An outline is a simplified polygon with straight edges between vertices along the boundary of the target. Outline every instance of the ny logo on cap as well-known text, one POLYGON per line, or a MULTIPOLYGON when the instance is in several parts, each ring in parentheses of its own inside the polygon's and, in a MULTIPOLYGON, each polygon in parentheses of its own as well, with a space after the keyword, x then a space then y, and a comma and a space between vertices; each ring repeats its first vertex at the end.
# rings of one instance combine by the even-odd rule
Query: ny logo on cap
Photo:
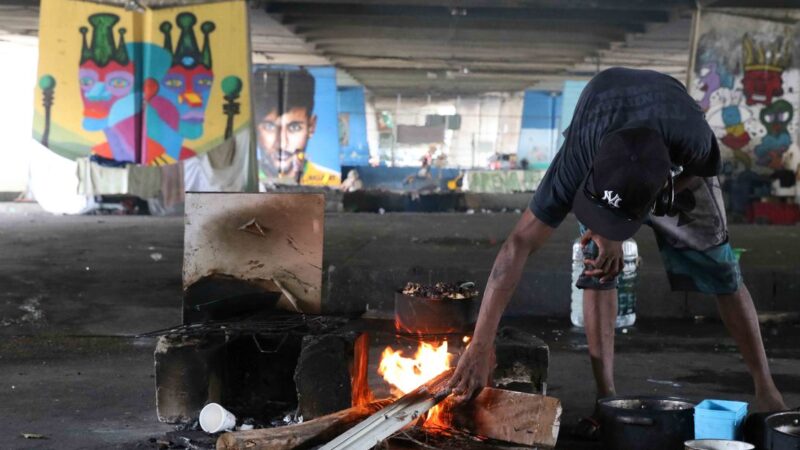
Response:
POLYGON ((610 190, 605 190, 602 200, 607 202, 611 206, 615 208, 619 208, 619 203, 622 199, 619 195, 610 190))

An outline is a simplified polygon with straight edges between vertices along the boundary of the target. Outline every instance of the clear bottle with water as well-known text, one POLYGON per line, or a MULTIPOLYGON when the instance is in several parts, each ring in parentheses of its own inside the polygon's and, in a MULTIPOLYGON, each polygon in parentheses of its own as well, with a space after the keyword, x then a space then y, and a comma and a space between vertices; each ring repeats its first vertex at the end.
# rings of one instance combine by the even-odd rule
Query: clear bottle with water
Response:
MULTIPOLYGON (((619 276, 617 285, 618 291, 618 311, 616 321, 616 328, 632 326, 636 319, 636 293, 637 271, 640 261, 637 244, 632 238, 623 242, 623 255, 624 267, 622 272, 619 276)), ((572 324, 577 327, 584 327, 583 308, 583 291, 575 286, 584 268, 583 261, 584 257, 579 238, 575 240, 572 249, 571 312, 570 316, 572 324)))

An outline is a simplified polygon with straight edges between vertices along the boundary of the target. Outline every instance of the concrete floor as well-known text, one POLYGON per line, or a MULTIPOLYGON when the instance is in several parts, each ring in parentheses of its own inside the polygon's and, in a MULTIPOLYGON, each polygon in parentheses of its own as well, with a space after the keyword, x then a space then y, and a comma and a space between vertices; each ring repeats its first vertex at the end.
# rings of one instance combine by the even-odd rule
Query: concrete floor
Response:
MULTIPOLYGON (((152 355, 154 340, 133 338, 139 333, 163 328, 180 323, 182 218, 89 216, 77 217, 51 216, 40 211, 35 205, 0 203, 0 341, 0 449, 73 449, 150 448, 147 440, 174 428, 156 421, 152 355), (24 440, 20 433, 41 433, 47 440, 24 440)), ((709 397, 750 400, 751 387, 744 366, 721 325, 687 319, 660 319, 653 313, 618 338, 617 379, 620 393, 677 395, 696 400, 709 397)), ((440 266, 473 264, 490 267, 492 255, 517 217, 512 214, 474 215, 334 215, 326 218, 326 264, 340 267, 382 264, 388 254, 394 266, 425 262, 440 266), (409 248, 412 238, 438 243, 409 248)), ((510 319, 510 323, 538 334, 552 347, 549 393, 563 400, 565 426, 590 411, 593 389, 584 338, 562 318, 510 319)), ((795 270, 800 252, 799 228, 732 228, 733 238, 755 243, 748 270, 795 270)), ((763 329, 776 381, 790 405, 800 405, 800 325, 786 324, 763 329)), ((564 229, 528 268, 525 273, 548 270, 569 255, 568 246, 574 232, 564 229)), ((563 433, 559 448, 594 448, 576 443, 563 433)), ((662 295, 654 289, 644 290, 639 299, 662 295)), ((648 249, 653 243, 642 237, 641 246, 648 249)))

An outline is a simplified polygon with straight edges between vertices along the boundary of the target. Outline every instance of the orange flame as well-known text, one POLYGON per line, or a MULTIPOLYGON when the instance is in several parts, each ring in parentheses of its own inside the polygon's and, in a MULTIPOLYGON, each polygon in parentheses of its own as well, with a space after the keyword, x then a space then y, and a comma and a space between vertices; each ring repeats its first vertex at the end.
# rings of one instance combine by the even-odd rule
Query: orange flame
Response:
MULTIPOLYGON (((399 396, 412 391, 451 367, 453 355, 448 352, 448 344, 446 340, 439 345, 421 342, 413 357, 404 357, 402 350, 396 351, 389 347, 384 350, 379 365, 378 372, 393 388, 393 393, 399 396)), ((441 406, 437 405, 430 410, 425 422, 425 426, 437 426, 446 427, 446 421, 442 416, 441 406)))

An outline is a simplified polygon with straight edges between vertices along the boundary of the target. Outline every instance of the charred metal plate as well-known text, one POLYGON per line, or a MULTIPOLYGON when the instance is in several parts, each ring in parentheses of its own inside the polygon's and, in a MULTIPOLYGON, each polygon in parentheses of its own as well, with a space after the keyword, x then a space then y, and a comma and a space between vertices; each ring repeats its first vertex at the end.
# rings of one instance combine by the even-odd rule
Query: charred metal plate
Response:
POLYGON ((322 261, 324 217, 324 194, 290 193, 187 193, 184 243, 183 287, 186 294, 184 304, 184 323, 188 323, 186 316, 202 318, 203 305, 213 305, 215 312, 225 308, 223 303, 230 302, 231 308, 236 310, 245 302, 248 310, 258 309, 253 303, 263 300, 265 309, 275 307, 286 310, 313 314, 321 312, 322 261), (242 289, 230 287, 241 280, 242 289), (231 295, 220 295, 220 289, 229 291, 231 295), (216 279, 225 285, 215 286, 216 279))

